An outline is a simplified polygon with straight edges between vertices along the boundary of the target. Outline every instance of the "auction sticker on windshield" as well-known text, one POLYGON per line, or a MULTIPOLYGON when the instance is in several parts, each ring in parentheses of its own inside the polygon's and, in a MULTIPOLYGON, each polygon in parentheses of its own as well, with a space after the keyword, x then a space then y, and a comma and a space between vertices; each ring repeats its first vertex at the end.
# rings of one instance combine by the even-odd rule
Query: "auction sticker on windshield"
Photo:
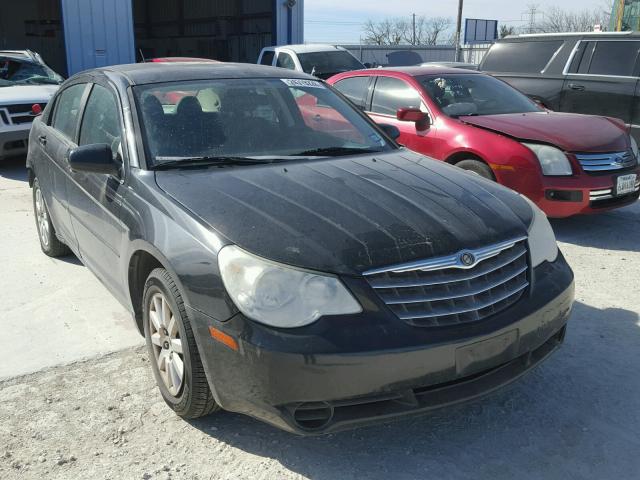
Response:
POLYGON ((635 174, 630 174, 628 175, 622 175, 617 178, 616 194, 619 196, 624 195, 635 192, 635 187, 637 175, 635 174))
POLYGON ((287 86, 292 87, 298 87, 298 88, 302 87, 321 88, 326 88, 321 82, 313 80, 297 79, 281 79, 287 86))

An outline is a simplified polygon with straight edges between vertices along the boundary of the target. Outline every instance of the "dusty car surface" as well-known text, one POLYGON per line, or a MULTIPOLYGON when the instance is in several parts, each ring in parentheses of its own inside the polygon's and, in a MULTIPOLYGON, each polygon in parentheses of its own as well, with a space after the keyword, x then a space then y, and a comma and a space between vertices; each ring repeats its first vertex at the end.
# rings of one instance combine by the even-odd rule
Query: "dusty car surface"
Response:
POLYGON ((308 75, 269 67, 224 63, 218 64, 144 64, 110 67, 79 74, 67 81, 32 129, 31 137, 45 140, 31 143, 28 164, 42 251, 53 256, 73 251, 133 314, 141 333, 145 335, 158 387, 167 404, 184 418, 196 418, 220 408, 247 414, 299 434, 327 432, 372 421, 429 410, 479 396, 509 383, 542 361, 562 343, 574 296, 573 274, 560 252, 545 215, 525 198, 501 186, 398 147, 391 138, 329 86, 308 75), (176 104, 167 103, 173 91, 193 93, 176 96, 176 104), (205 108, 199 100, 213 97, 219 100, 205 108))
POLYGON ((37 53, 28 50, 12 51, 0 51, 0 158, 22 155, 27 152, 27 142, 33 118, 37 112, 32 111, 34 104, 38 105, 38 111, 44 108, 57 89, 63 78, 48 67, 37 53))

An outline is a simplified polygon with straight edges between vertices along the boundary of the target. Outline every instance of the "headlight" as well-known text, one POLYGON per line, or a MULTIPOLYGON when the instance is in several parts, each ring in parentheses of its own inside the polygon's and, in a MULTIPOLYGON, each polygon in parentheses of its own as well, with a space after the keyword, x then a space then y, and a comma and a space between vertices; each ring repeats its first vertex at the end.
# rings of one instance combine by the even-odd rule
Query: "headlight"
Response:
POLYGON ((544 212, 525 196, 522 196, 531 206, 533 213, 533 218, 528 231, 528 240, 532 264, 534 268, 546 261, 553 262, 556 260, 559 252, 554 232, 544 212))
POLYGON ((547 145, 527 143, 522 144, 534 152, 541 166, 544 175, 553 176, 565 176, 572 175, 572 170, 570 162, 564 152, 557 148, 547 145))
POLYGON ((630 140, 632 152, 637 159, 639 155, 639 149, 637 141, 635 140, 633 136, 630 136, 630 140))
POLYGON ((355 314, 362 311, 361 307, 337 277, 306 271, 266 260, 248 253, 236 246, 230 245, 222 248, 218 256, 218 261, 224 286, 239 310, 249 318, 271 326, 283 328, 292 328, 311 324, 323 315, 355 314))

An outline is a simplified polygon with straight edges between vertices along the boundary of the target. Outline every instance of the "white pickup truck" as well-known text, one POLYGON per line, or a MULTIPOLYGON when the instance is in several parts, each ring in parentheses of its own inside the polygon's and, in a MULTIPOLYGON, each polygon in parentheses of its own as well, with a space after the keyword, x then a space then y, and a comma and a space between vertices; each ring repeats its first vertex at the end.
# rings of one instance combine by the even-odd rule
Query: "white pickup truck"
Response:
POLYGON ((35 114, 32 110, 33 104, 39 104, 43 110, 64 79, 50 68, 46 64, 38 54, 28 50, 13 51, 0 51, 0 160, 9 157, 24 155, 27 151, 27 142, 33 118, 35 114))
POLYGON ((322 79, 326 79, 336 74, 354 70, 365 69, 364 65, 346 49, 340 46, 319 44, 303 44, 299 45, 288 45, 277 47, 267 47, 262 49, 257 64, 280 67, 307 73, 322 79))

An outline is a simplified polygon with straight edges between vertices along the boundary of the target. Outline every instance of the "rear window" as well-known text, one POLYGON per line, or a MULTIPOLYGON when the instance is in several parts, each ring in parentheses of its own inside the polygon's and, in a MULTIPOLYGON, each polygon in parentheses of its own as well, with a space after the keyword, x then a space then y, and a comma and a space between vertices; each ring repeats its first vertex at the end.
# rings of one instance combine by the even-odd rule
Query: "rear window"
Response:
POLYGON ((264 65, 268 65, 270 66, 273 64, 273 60, 275 55, 275 51, 265 51, 262 56, 260 63, 260 64, 264 65))
POLYGON ((509 43, 498 43, 493 46, 486 56, 481 70, 495 72, 530 73, 540 73, 547 65, 555 53, 565 43, 561 40, 551 40, 549 41, 515 42, 509 43))
POLYGON ((640 48, 640 42, 636 41, 588 41, 580 44, 568 73, 599 75, 624 76, 637 76, 637 67, 636 62, 640 48))
POLYGON ((358 76, 345 79, 338 82, 334 85, 339 91, 360 108, 364 109, 370 78, 367 76, 358 76))

